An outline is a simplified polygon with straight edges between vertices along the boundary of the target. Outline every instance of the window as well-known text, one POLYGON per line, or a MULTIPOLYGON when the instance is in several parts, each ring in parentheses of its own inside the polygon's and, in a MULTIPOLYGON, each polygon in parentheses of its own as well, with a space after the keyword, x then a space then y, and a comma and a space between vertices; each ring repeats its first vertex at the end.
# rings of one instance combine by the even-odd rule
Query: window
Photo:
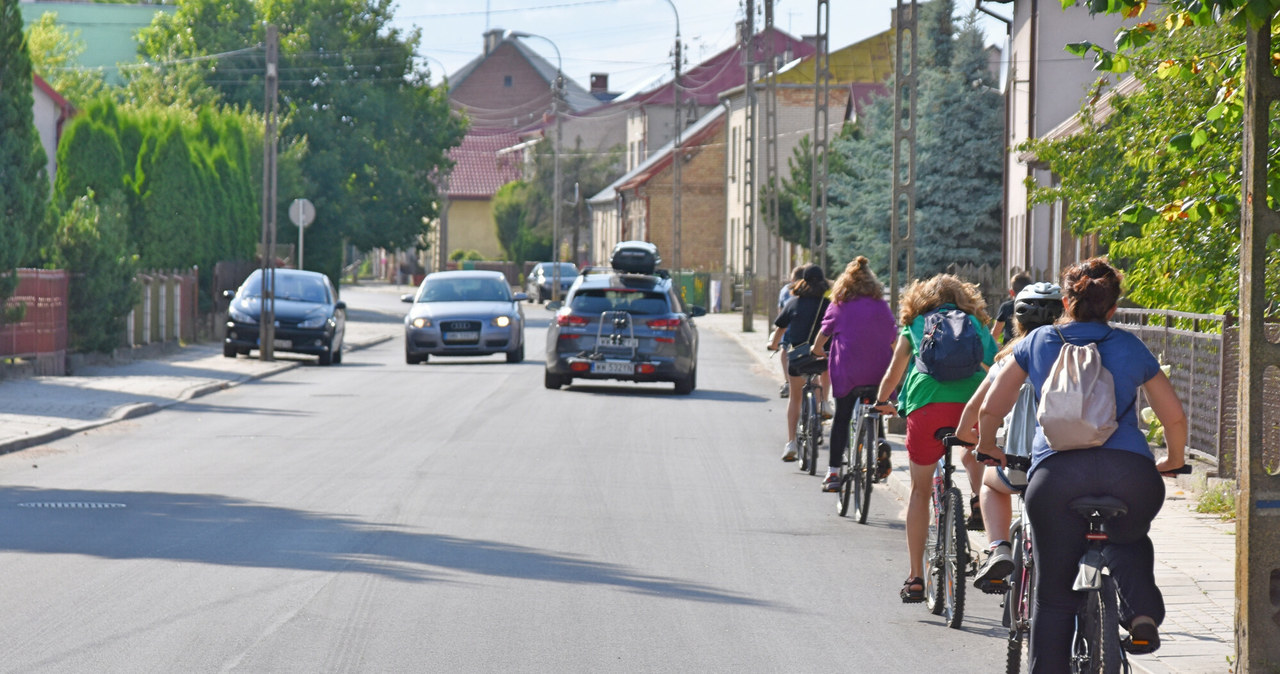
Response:
POLYGON ((504 87, 511 87, 513 83, 513 79, 511 75, 505 75, 504 78, 504 87))

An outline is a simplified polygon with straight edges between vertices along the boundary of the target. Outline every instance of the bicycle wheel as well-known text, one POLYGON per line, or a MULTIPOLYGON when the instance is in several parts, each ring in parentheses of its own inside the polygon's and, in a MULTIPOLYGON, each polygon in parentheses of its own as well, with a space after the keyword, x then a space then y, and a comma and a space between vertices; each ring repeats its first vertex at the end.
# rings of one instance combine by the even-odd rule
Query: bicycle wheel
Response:
POLYGON ((1006 674, 1018 674, 1022 671, 1029 671, 1029 630, 1034 598, 1033 565, 1029 564, 1029 551, 1024 536, 1024 528, 1020 522, 1016 522, 1012 528, 1010 537, 1014 560, 1014 566, 1010 584, 1006 589, 1004 601, 1004 624, 1008 629, 1006 674))
POLYGON ((808 430, 805 448, 807 459, 807 471, 809 475, 815 475, 818 462, 818 452, 819 442, 822 431, 820 412, 814 391, 810 391, 806 397, 808 404, 809 411, 807 419, 808 430))
MULTIPOLYGON (((848 514, 851 503, 855 505, 855 517, 858 513, 857 504, 861 503, 860 489, 861 481, 860 474, 863 468, 858 440, 861 434, 862 420, 855 416, 856 421, 851 423, 850 440, 844 449, 842 462, 844 471, 841 483, 840 497, 838 503, 838 512, 841 517, 848 514)), ((865 523, 865 513, 860 521, 865 523)))
POLYGON ((880 423, 879 416, 864 417, 859 442, 859 452, 863 469, 858 477, 861 481, 861 499, 858 505, 859 513, 859 523, 865 524, 869 510, 870 498, 877 468, 877 452, 880 423))
POLYGON ((923 562, 926 606, 933 615, 942 615, 945 608, 941 571, 942 529, 940 525, 942 513, 942 493, 936 485, 931 496, 932 503, 925 547, 923 553, 923 562))
POLYGON ((963 501, 959 490, 953 487, 947 490, 944 495, 944 504, 942 542, 942 574, 944 597, 944 615, 948 627, 959 629, 963 619, 966 583, 965 576, 969 561, 969 551, 968 538, 962 506, 963 501))
POLYGON ((1128 665, 1120 646, 1116 587, 1114 579, 1108 574, 1103 574, 1101 589, 1087 592, 1078 613, 1076 632, 1073 643, 1072 671, 1084 674, 1119 674, 1127 669, 1128 665))
POLYGON ((809 431, 809 409, 812 401, 811 392, 807 390, 802 390, 800 415, 797 421, 796 430, 796 450, 799 456, 798 467, 801 472, 807 471, 809 467, 808 439, 809 431))

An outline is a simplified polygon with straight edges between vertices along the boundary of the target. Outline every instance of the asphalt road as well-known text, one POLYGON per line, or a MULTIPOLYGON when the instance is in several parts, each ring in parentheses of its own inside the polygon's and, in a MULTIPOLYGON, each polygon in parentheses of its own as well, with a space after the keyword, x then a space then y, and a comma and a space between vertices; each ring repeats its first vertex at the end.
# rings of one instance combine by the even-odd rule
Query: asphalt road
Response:
MULTIPOLYGON (((948 630, 921 605, 902 605, 896 592, 907 571, 901 503, 879 490, 866 526, 839 517, 817 479, 777 460, 785 437, 774 373, 763 372, 732 340, 703 328, 697 392, 677 397, 668 385, 597 384, 549 392, 541 386, 546 310, 527 304, 527 360, 433 358, 428 365, 406 366, 400 338, 347 355, 340 367, 308 366, 50 444, 0 457, 0 634, 0 672, 424 672, 428 671, 653 672, 987 671, 1004 663, 998 599, 972 593, 963 630, 948 630)), ((399 323, 397 297, 344 290, 354 320, 399 323)))

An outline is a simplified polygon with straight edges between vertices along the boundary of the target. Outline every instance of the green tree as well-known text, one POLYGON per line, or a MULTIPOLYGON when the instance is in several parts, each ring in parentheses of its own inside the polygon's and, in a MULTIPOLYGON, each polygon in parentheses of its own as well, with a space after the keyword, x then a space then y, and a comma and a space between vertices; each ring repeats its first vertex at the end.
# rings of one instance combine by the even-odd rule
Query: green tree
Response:
POLYGON ((29 251, 39 244, 41 226, 44 221, 49 184, 46 171, 47 159, 33 123, 32 70, 22 29, 23 21, 18 9, 17 0, 0 0, 0 307, 11 296, 18 282, 14 269, 26 261, 29 251))
MULTIPOLYGON (((1141 82, 1141 88, 1127 95, 1109 97, 1110 115, 1099 114, 1097 92, 1089 98, 1082 113, 1083 132, 1055 142, 1033 141, 1027 146, 1061 178, 1061 185, 1034 189, 1031 196, 1036 203, 1059 201, 1069 204, 1067 223, 1076 236, 1094 235, 1125 270, 1127 297, 1146 307, 1221 314, 1238 304, 1240 190, 1243 134, 1240 109, 1230 92, 1236 75, 1230 61, 1204 55, 1231 55, 1242 41, 1242 29, 1231 24, 1212 24, 1187 27, 1173 33, 1158 31, 1124 54, 1121 64, 1141 82)), ((1266 283, 1272 295, 1280 294, 1280 261, 1273 245, 1267 264, 1266 283)), ((1274 193, 1280 182, 1274 169, 1270 179, 1274 193)), ((1272 123, 1273 134, 1280 130, 1280 123, 1272 123)))
POLYGON ((105 197, 118 192, 123 193, 125 172, 123 156, 119 141, 113 129, 87 115, 82 115, 75 118, 66 128, 58 149, 58 165, 54 188, 55 202, 60 208, 66 208, 75 200, 92 191, 105 197))
POLYGON ((533 201, 528 193, 530 189, 529 184, 523 181, 513 181, 500 188, 493 198, 492 210, 496 225, 496 233, 507 259, 522 265, 529 257, 529 247, 535 242, 535 238, 542 244, 540 248, 550 249, 549 237, 537 237, 532 231, 530 224, 530 206, 533 201))
POLYGON ((26 34, 33 70, 44 78, 52 87, 76 106, 82 106, 102 93, 104 89, 104 79, 101 71, 81 67, 79 59, 85 48, 78 29, 69 32, 57 22, 57 12, 44 12, 37 20, 28 24, 26 34))
POLYGON ((79 352, 110 352, 122 344, 126 318, 137 300, 139 291, 134 281, 137 270, 137 259, 127 247, 127 209, 123 195, 118 189, 99 204, 91 188, 85 194, 73 200, 59 218, 51 265, 72 271, 69 285, 67 318, 70 347, 79 352))
MULTIPOLYGON (((914 243, 916 276, 925 277, 944 271, 952 263, 986 264, 999 261, 1001 237, 1003 103, 987 68, 982 36, 971 13, 955 34, 938 35, 936 31, 951 30, 950 1, 930 4, 932 14, 923 17, 921 39, 929 56, 921 59, 916 115, 916 145, 917 157, 914 243)), ((840 158, 831 172, 829 191, 829 230, 832 260, 847 260, 861 254, 869 258, 877 274, 887 278, 890 259, 889 233, 892 211, 893 102, 889 96, 878 97, 862 108, 856 132, 832 144, 832 153, 840 158)))

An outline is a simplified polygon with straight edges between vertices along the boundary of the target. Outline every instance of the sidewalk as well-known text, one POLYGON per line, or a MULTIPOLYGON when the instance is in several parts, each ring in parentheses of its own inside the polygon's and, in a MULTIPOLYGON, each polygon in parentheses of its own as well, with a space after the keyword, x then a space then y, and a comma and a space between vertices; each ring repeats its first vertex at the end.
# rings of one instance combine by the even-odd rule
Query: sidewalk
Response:
MULTIPOLYGON (((1191 490, 1195 477, 1166 478, 1167 496, 1165 505, 1152 526, 1151 536, 1157 553, 1156 578, 1165 598, 1167 615, 1161 630, 1162 647, 1156 654, 1131 658, 1135 671, 1153 674, 1218 674, 1231 671, 1234 656, 1235 566, 1235 526, 1210 515, 1202 515, 1193 511, 1197 496, 1191 490)), ((754 333, 744 333, 742 313, 723 313, 697 318, 698 324, 737 341, 756 360, 760 373, 767 377, 767 395, 775 395, 781 374, 779 364, 764 347, 771 330, 764 316, 754 316, 754 333)), ((910 482, 903 436, 890 434, 894 469, 887 485, 899 500, 907 500, 910 482)), ((956 481, 968 502, 970 491, 965 470, 957 463, 956 481)), ((986 549, 985 533, 970 532, 971 548, 976 554, 986 549)), ((771 443, 764 451, 775 452, 771 443)), ((815 481, 814 494, 821 494, 815 481)))
MULTIPOLYGON (((186 346, 177 351, 157 358, 114 364, 81 367, 73 376, 0 379, 0 454, 46 443, 119 420, 142 416, 185 401, 298 367, 307 360, 305 356, 283 354, 275 361, 262 361, 255 357, 224 358, 220 343, 202 343, 186 346)), ((398 323, 367 323, 348 321, 344 340, 346 352, 359 350, 391 339, 402 330, 398 323)))

